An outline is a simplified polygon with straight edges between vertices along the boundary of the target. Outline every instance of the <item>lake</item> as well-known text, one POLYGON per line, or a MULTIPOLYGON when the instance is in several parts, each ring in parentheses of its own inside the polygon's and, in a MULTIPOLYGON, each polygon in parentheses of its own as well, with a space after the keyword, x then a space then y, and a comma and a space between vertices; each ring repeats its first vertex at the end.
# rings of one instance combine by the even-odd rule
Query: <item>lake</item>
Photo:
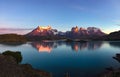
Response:
POLYGON ((2 52, 6 50, 19 51, 21 51, 23 57, 22 64, 27 63, 31 64, 34 68, 35 68, 49 72, 50 72, 53 77, 67 77, 68 74, 71 77, 94 77, 104 71, 105 71, 105 68, 112 67, 116 68, 120 67, 120 63, 116 60, 112 58, 112 57, 116 55, 116 53, 120 53, 120 41, 94 41, 82 43, 78 42, 70 42, 56 41, 54 42, 29 42, 25 44, 18 45, 14 45, 0 44, 0 52, 2 52))

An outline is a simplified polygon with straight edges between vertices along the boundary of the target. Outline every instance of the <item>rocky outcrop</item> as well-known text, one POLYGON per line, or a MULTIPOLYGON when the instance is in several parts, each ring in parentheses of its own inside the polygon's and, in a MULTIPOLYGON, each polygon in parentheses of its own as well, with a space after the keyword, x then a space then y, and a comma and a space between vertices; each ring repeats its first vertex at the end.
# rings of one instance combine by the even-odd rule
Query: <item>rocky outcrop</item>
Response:
POLYGON ((50 77, 51 76, 50 73, 39 70, 32 68, 33 67, 29 64, 17 64, 16 59, 14 57, 6 55, 0 54, 0 77, 50 77))
MULTIPOLYGON (((97 77, 120 77, 120 68, 119 68, 107 67, 109 68, 105 68, 107 69, 99 76, 97 77)), ((116 56, 112 58, 118 61, 119 63, 120 61, 120 54, 116 54, 116 56)))
POLYGON ((113 58, 117 60, 119 63, 120 61, 120 54, 116 54, 115 58, 114 56, 113 58))

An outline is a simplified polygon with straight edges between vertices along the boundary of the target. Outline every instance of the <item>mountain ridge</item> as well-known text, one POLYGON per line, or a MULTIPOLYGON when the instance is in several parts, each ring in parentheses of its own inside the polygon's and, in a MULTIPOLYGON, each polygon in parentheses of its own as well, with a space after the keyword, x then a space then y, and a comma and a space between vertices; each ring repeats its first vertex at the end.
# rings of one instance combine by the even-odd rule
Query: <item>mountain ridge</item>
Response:
POLYGON ((86 29, 81 27, 79 28, 78 26, 74 27, 71 28, 71 31, 62 32, 57 30, 58 29, 52 29, 52 27, 51 26, 43 27, 39 26, 32 31, 25 35, 28 37, 37 37, 41 38, 39 37, 43 38, 47 37, 45 38, 51 38, 49 37, 54 38, 67 38, 76 39, 87 38, 85 39, 89 38, 102 36, 107 35, 98 28, 94 27, 90 27, 86 28, 86 29))

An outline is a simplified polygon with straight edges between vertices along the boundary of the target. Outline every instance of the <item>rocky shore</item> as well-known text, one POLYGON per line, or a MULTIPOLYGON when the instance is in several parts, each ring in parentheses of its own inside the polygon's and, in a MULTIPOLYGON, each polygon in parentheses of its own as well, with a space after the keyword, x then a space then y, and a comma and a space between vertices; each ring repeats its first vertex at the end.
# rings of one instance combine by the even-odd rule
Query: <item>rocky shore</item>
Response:
MULTIPOLYGON (((102 75, 98 77, 120 77, 120 67, 116 69, 112 67, 108 67, 108 69, 107 67, 105 72, 104 70, 104 73, 100 74, 102 75)), ((112 58, 118 61, 119 63, 120 61, 120 54, 116 54, 116 56, 112 58)))
MULTIPOLYGON (((0 54, 0 77, 51 77, 51 74, 47 72, 39 70, 32 68, 33 67, 29 64, 21 64, 17 63, 16 58, 12 56, 8 55, 0 54)), ((12 53, 14 53, 13 51, 12 53)))

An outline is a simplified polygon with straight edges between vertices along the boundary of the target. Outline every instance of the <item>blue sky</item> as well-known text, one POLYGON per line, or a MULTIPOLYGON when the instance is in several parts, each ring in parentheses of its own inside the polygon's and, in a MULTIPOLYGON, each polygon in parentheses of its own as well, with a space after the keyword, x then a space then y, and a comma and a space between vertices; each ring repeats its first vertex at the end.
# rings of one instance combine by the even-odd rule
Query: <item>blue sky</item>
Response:
POLYGON ((120 30, 120 25, 119 27, 120 21, 120 0, 0 0, 0 28, 36 28, 38 25, 43 26, 51 25, 52 27, 62 31, 70 30, 73 26, 85 27, 86 28, 90 26, 92 26, 100 28, 105 32, 108 33, 113 31, 120 30))

